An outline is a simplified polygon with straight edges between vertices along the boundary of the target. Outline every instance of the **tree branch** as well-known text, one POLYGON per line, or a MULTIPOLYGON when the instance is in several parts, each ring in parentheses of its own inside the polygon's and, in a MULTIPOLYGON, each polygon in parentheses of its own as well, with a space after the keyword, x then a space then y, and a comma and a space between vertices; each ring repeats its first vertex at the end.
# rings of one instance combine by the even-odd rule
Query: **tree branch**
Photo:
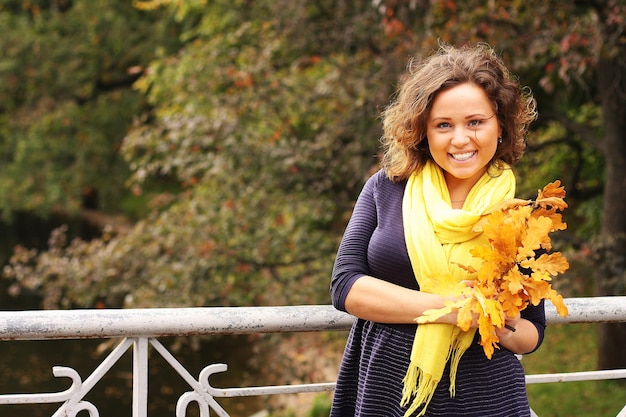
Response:
POLYGON ((597 150, 604 154, 604 142, 602 137, 598 136, 594 130, 586 125, 577 122, 564 114, 565 113, 549 110, 542 110, 540 118, 553 121, 560 123, 567 131, 579 136, 597 150))
POLYGON ((527 150, 530 152, 538 152, 543 149, 551 146, 564 145, 573 149, 576 155, 576 163, 575 167, 572 171, 572 176, 570 189, 568 191, 568 195, 575 199, 586 200, 603 194, 604 189, 603 184, 591 187, 579 188, 580 175, 583 169, 584 160, 583 153, 584 151, 581 145, 578 141, 566 137, 562 137, 544 142, 536 145, 528 145, 527 150))

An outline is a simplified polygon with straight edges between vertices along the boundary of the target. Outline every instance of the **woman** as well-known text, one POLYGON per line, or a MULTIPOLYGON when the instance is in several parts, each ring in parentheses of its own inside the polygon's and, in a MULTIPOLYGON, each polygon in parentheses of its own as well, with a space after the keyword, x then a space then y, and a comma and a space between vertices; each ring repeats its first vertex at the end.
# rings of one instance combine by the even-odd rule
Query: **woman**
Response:
POLYGON ((331 413, 331 417, 362 416, 382 417, 407 416, 470 416, 509 417, 530 415, 523 370, 516 355, 535 351, 543 340, 545 321, 543 304, 527 307, 520 316, 506 319, 506 326, 496 329, 500 347, 490 360, 485 356, 474 327, 465 333, 457 327, 456 311, 433 323, 416 325, 415 320, 427 310, 442 308, 461 285, 470 285, 475 277, 457 266, 476 264, 469 251, 484 240, 479 232, 473 232, 473 225, 488 208, 499 201, 514 197, 515 181, 511 168, 523 154, 527 129, 536 116, 534 100, 509 73, 500 58, 486 45, 458 48, 445 46, 424 61, 412 63, 394 101, 383 113, 383 149, 382 169, 369 179, 361 192, 339 248, 333 271, 331 293, 334 306, 357 317, 350 333, 339 374, 331 413))

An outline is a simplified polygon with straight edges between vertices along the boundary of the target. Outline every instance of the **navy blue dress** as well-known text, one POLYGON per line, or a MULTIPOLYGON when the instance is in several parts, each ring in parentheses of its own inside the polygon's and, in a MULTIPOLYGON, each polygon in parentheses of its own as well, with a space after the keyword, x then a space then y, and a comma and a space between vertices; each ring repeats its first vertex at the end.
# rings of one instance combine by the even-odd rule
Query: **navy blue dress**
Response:
MULTIPOLYGON (((367 181, 358 199, 337 254, 331 284, 331 295, 334 307, 345 312, 345 299, 353 283, 362 276, 369 275, 409 288, 418 289, 406 248, 402 220, 402 202, 406 182, 395 183, 389 180, 382 169, 367 181)), ((357 319, 351 329, 340 368, 330 417, 402 417, 406 410, 400 406, 404 376, 408 367, 416 326, 411 324, 383 324, 357 319)), ((526 392, 524 372, 520 362, 514 354, 504 348, 496 349, 491 360, 487 359, 477 339, 462 357, 457 372, 455 397, 451 398, 449 392, 449 371, 447 367, 425 415, 429 417, 529 417, 530 413, 526 392)), ((539 341, 535 349, 542 343, 545 329, 545 315, 543 303, 537 306, 529 306, 522 313, 522 317, 534 323, 539 333, 539 341)))

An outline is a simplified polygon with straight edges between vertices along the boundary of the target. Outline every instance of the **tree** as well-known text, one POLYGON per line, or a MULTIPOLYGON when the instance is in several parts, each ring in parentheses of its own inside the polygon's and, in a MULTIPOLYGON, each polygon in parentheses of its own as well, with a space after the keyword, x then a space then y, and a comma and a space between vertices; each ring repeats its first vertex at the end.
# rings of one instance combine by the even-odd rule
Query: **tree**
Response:
MULTIPOLYGON (((530 84, 538 100, 540 117, 530 149, 557 143, 563 144, 580 156, 574 166, 579 168, 563 180, 574 199, 585 199, 600 191, 603 195, 600 228, 596 237, 591 240, 596 273, 595 280, 599 295, 626 295, 626 264, 623 253, 626 236, 626 220, 623 215, 626 208, 626 199, 622 198, 626 190, 626 114, 626 5, 623 1, 603 0, 549 1, 503 1, 495 2, 463 1, 442 1, 436 2, 391 0, 384 3, 388 24, 407 40, 413 39, 423 52, 439 39, 455 43, 487 41, 499 50, 524 82, 530 84), (583 157, 597 167, 597 154, 602 156, 605 168, 603 178, 584 170, 583 157), (590 150, 589 155, 582 157, 586 150, 590 150)), ((604 368, 622 368, 626 366, 626 324, 610 324, 601 327, 599 367, 604 368)))
POLYGON ((145 106, 141 95, 131 89, 132 84, 141 76, 144 68, 157 55, 159 47, 165 54, 178 46, 179 23, 158 13, 144 13, 137 10, 126 0, 104 1, 19 1, 9 0, 0 5, 0 26, 4 29, 0 43, 0 160, 3 168, 0 176, 1 216, 8 221, 16 211, 36 212, 45 218, 55 209, 74 216, 84 208, 113 211, 129 194, 123 184, 130 171, 118 153, 122 140, 131 125, 133 116, 145 106))
POLYGON ((187 44, 179 52, 155 61, 135 85, 150 104, 150 109, 138 116, 121 149, 133 171, 132 188, 139 194, 151 182, 164 181, 180 185, 154 197, 154 212, 126 234, 89 242, 66 242, 62 233, 55 234, 50 250, 36 257, 28 250, 17 250, 9 275, 20 285, 42 289, 46 307, 94 306, 209 305, 328 302, 328 278, 341 230, 368 169, 376 164, 375 144, 380 132, 374 123, 379 106, 386 102, 389 91, 381 88, 385 64, 368 45, 377 43, 367 25, 378 20, 378 12, 367 5, 338 7, 329 2, 311 2, 306 4, 216 1, 196 10, 190 2, 184 10, 173 4, 172 14, 199 13, 197 24, 184 34, 187 44), (348 35, 337 22, 354 22, 348 35))

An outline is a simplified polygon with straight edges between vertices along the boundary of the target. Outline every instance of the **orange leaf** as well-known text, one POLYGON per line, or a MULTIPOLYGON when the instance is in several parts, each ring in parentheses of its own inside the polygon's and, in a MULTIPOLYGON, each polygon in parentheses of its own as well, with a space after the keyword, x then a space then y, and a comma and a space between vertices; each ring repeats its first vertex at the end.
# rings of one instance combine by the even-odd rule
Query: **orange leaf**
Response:
POLYGON ((543 189, 538 191, 538 196, 537 200, 540 200, 553 197, 561 198, 561 199, 565 198, 566 194, 564 187, 561 184, 561 180, 555 180, 555 181, 546 185, 543 189))
POLYGON ((568 309, 566 305, 564 304, 562 296, 554 291, 550 298, 551 301, 555 306, 557 310, 557 313, 563 317, 566 317, 568 314, 568 309))
POLYGON ((529 205, 533 202, 530 200, 526 200, 513 198, 513 199, 504 200, 504 201, 497 203, 488 209, 486 213, 489 215, 494 212, 499 211, 506 211, 511 209, 515 209, 516 207, 529 205))
POLYGON ((478 271, 475 268, 470 265, 470 266, 463 265, 459 263, 455 262, 451 262, 451 264, 453 264, 464 270, 470 274, 474 274, 478 271))
POLYGON ((499 340, 495 333, 495 329, 487 316, 479 316, 478 321, 478 328, 481 339, 480 343, 483 347, 484 352, 488 359, 491 359, 494 351, 494 348, 499 340))
POLYGON ((425 311, 422 316, 415 319, 418 324, 422 324, 431 323, 435 322, 442 317, 453 312, 455 308, 452 302, 444 307, 439 309, 430 309, 425 311))
POLYGON ((458 311, 457 321, 457 325, 464 331, 468 331, 470 328, 473 321, 473 312, 474 308, 473 303, 474 299, 466 299, 468 300, 458 311))
POLYGON ((516 267, 507 272, 503 277, 503 283, 506 288, 502 288, 512 294, 517 294, 524 289, 522 282, 522 277, 519 269, 516 267))
POLYGON ((564 258, 560 252, 556 252, 548 254, 542 254, 538 259, 528 259, 521 262, 520 265, 525 268, 530 268, 536 273, 540 273, 544 272, 550 275, 554 276, 558 274, 563 273, 569 268, 569 264, 566 258, 564 258))
POLYGON ((532 217, 528 220, 527 225, 528 229, 522 241, 522 245, 518 253, 517 259, 522 260, 535 255, 534 251, 543 248, 551 247, 549 233, 552 229, 552 222, 550 218, 544 217, 536 218, 532 217))

